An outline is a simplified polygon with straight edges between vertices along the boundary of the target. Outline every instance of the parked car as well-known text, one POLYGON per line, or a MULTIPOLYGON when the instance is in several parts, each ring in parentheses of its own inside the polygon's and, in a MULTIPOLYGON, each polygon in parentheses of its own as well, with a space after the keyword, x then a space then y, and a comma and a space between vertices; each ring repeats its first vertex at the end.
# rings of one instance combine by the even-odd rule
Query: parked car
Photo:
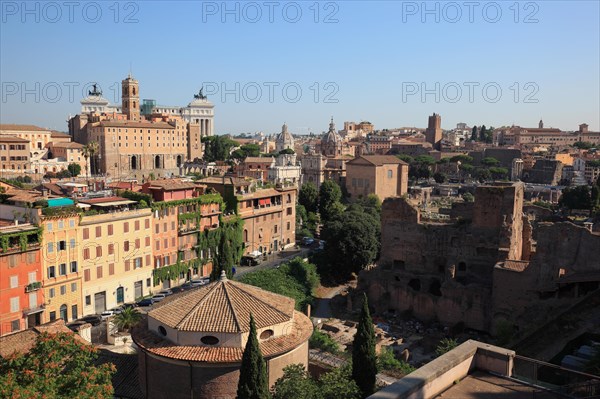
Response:
POLYGON ((166 298, 166 296, 165 294, 157 293, 159 294, 155 294, 151 299, 155 302, 159 302, 166 298))
POLYGON ((77 322, 80 321, 87 323, 89 323, 93 326, 97 326, 97 325, 101 324, 102 320, 103 320, 101 316, 97 315, 89 315, 76 320, 77 322))
POLYGON ((164 297, 169 296, 173 294, 173 291, 170 289, 164 289, 159 292, 159 294, 162 294, 166 296, 164 297))
POLYGON ((194 287, 201 286, 208 284, 210 281, 210 279, 206 277, 207 278, 201 278, 193 280, 192 280, 188 283, 194 287))
POLYGON ((303 237, 302 239, 302 243, 304 246, 308 246, 312 245, 315 241, 313 238, 309 237, 303 237))
POLYGON ((136 305, 139 307, 143 307, 152 306, 155 301, 151 298, 145 298, 147 299, 143 299, 137 302, 136 305))
POLYGON ((138 305, 135 303, 128 303, 124 304, 120 307, 124 310, 130 308, 134 308, 138 305))
POLYGON ((242 257, 240 263, 241 266, 255 266, 260 264, 261 263, 261 259, 260 255, 258 256, 254 256, 248 255, 242 257))
POLYGON ((115 314, 114 310, 104 310, 100 315, 103 321, 107 319, 115 314))

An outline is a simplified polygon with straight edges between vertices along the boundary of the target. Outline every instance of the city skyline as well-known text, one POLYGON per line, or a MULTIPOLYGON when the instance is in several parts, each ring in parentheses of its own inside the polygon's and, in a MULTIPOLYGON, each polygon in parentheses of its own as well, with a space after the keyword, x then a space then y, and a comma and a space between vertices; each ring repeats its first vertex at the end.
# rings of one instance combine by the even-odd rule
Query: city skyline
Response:
POLYGON ((276 133, 285 120, 294 134, 322 133, 332 115, 339 126, 347 120, 369 120, 379 129, 407 126, 426 127, 426 117, 434 111, 442 116, 442 127, 449 130, 459 122, 470 124, 536 126, 541 117, 547 126, 574 131, 580 123, 587 123, 593 131, 600 130, 600 103, 598 2, 499 3, 483 2, 471 9, 460 3, 453 9, 445 3, 430 2, 423 10, 420 2, 377 2, 311 3, 277 2, 274 9, 248 7, 243 3, 230 2, 225 10, 219 2, 119 3, 119 7, 81 3, 79 8, 55 10, 40 4, 24 10, 18 2, 10 9, 3 3, 1 46, 2 123, 34 124, 66 132, 66 118, 81 111, 79 103, 92 83, 99 83, 110 103, 119 103, 118 83, 131 71, 140 84, 140 99, 156 99, 159 105, 187 105, 203 85, 216 111, 216 134, 251 132, 276 133), (182 22, 164 32, 155 28, 168 18, 179 18, 182 22))

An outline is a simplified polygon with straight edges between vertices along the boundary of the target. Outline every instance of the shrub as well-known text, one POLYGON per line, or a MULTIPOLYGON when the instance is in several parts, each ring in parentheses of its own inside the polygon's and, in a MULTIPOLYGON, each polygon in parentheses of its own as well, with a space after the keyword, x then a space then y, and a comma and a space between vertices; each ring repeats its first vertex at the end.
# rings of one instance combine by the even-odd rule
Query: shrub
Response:
POLYGON ((334 354, 339 354, 340 350, 338 343, 329 336, 328 334, 316 329, 315 329, 309 340, 309 346, 312 348, 316 348, 334 354))

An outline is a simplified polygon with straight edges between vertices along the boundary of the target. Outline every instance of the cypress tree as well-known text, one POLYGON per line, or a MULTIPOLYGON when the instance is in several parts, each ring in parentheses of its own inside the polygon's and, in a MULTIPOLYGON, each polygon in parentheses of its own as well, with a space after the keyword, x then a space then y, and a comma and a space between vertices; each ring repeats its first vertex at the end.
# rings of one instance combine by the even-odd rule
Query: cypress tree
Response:
POLYGON ((243 355, 240 372, 237 394, 237 399, 266 399, 270 397, 265 362, 259 347, 255 323, 252 315, 250 315, 250 330, 249 335, 243 355))
POLYGON ((368 306, 368 302, 366 294, 364 294, 363 305, 356 334, 354 338, 352 354, 352 378, 356 383, 360 389, 364 397, 371 395, 375 389, 377 369, 377 359, 375 351, 376 342, 374 329, 368 306))
POLYGON ((478 134, 477 133, 477 126, 473 126, 471 136, 471 141, 477 141, 478 134))

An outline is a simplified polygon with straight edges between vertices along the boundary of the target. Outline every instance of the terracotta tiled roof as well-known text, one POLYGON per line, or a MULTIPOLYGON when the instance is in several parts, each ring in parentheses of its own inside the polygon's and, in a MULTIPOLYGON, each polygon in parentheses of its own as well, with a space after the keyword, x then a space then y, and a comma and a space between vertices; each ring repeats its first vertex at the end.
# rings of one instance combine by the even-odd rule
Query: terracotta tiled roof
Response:
POLYGON ((192 182, 187 182, 177 179, 165 179, 161 180, 156 180, 148 182, 149 184, 149 188, 154 189, 152 188, 162 189, 168 191, 176 190, 193 189, 197 188, 197 185, 192 182))
POLYGON ((64 193, 61 187, 54 183, 44 183, 39 186, 35 187, 35 190, 40 192, 44 189, 46 189, 51 193, 57 195, 64 195, 64 193))
POLYGON ((72 136, 67 133, 56 131, 51 131, 51 137, 54 138, 72 138, 70 137, 72 136))
POLYGON ((226 279, 222 279, 196 290, 191 291, 181 296, 174 297, 164 301, 155 309, 149 312, 148 316, 174 329, 185 331, 192 331, 232 333, 249 332, 249 325, 250 313, 253 314, 258 329, 289 321, 294 315, 294 299, 275 294, 250 285, 244 284, 226 279))
POLYGON ((394 156, 390 155, 363 155, 352 160, 347 163, 349 164, 354 163, 359 160, 363 159, 372 164, 377 166, 381 166, 385 164, 407 164, 407 163, 394 156))
MULTIPOLYGON (((224 363, 240 362, 243 354, 243 348, 239 347, 180 346, 160 337, 143 326, 141 326, 133 331, 133 338, 136 344, 144 350, 156 355, 174 359, 199 362, 224 363)), ((293 319, 293 325, 288 334, 273 338, 260 342, 261 353, 267 358, 278 356, 295 348, 308 340, 312 333, 313 329, 312 323, 308 317, 298 312, 294 312, 293 319)), ((252 315, 258 315, 257 311, 252 315)))
POLYGON ((4 130, 13 131, 49 131, 49 129, 42 128, 34 125, 30 125, 10 124, 0 124, 0 131, 4 130))
POLYGON ((29 140, 23 139, 15 136, 7 135, 0 135, 0 142, 15 143, 25 143, 29 142, 29 140))
MULTIPOLYGON (((33 347, 38 336, 42 333, 47 332, 45 333, 55 334, 60 332, 74 334, 70 329, 66 327, 64 322, 61 318, 57 320, 25 330, 1 337, 0 338, 0 356, 5 357, 17 353, 21 354, 26 353, 33 347)), ((77 334, 75 334, 76 339, 84 343, 88 343, 82 337, 77 334)))

